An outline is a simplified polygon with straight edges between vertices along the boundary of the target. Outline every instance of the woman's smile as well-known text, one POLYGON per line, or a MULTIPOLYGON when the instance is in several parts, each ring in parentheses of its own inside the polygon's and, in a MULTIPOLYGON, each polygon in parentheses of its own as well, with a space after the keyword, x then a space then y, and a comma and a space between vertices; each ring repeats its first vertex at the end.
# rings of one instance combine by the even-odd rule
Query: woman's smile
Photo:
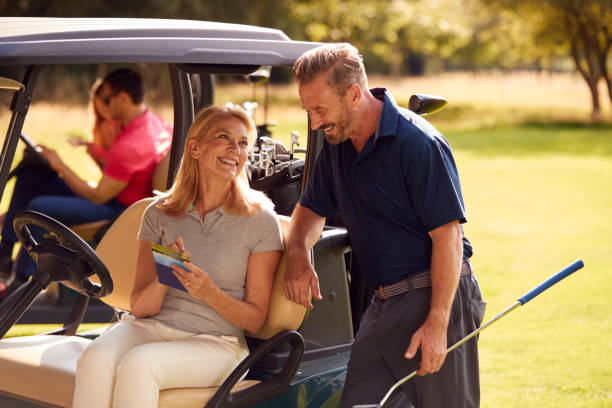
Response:
POLYGON ((237 166, 239 161, 228 158, 223 157, 219 157, 218 160, 225 164, 233 166, 237 166))

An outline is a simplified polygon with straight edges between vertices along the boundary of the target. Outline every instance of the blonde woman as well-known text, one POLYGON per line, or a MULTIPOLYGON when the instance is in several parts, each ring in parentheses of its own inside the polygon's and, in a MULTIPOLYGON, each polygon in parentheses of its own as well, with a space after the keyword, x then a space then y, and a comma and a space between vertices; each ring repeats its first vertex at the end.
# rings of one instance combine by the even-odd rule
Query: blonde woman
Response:
POLYGON ((139 250, 135 283, 131 298, 132 313, 90 344, 78 361, 74 407, 157 407, 159 391, 165 388, 218 386, 248 353, 243 331, 256 332, 266 320, 275 272, 279 262, 283 245, 279 222, 273 211, 271 202, 261 193, 250 189, 243 175, 247 152, 256 132, 253 123, 240 108, 231 106, 222 107, 212 106, 198 114, 188 134, 181 164, 176 180, 170 191, 150 205, 144 213, 139 235, 139 250), (185 263, 189 271, 174 265, 173 272, 185 291, 158 282, 151 243, 161 244, 190 255, 191 261, 185 263))
POLYGON ((90 89, 90 104, 93 116, 93 123, 92 132, 93 140, 90 142, 78 137, 72 137, 67 141, 74 146, 85 146, 89 155, 102 170, 108 159, 110 149, 117 136, 121 130, 121 124, 112 118, 111 114, 108 107, 104 102, 102 97, 103 87, 104 83, 102 79, 97 79, 90 89))

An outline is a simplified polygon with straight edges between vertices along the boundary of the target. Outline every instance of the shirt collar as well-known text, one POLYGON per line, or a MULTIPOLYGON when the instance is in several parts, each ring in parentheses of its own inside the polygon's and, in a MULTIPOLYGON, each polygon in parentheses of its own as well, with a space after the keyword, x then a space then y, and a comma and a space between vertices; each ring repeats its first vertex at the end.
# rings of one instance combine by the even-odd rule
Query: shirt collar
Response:
POLYGON ((133 120, 121 129, 124 130, 132 128, 136 128, 140 126, 144 123, 146 123, 150 120, 149 117, 151 114, 147 107, 140 115, 139 115, 133 119, 131 119, 133 120))
MULTIPOLYGON (((223 204, 222 204, 205 215, 205 219, 210 217, 212 214, 217 215, 228 215, 227 211, 225 209, 223 204)), ((192 203, 189 207, 187 211, 187 214, 194 216, 199 219, 201 219, 200 218, 199 214, 195 208, 194 204, 192 203)))
POLYGON ((396 102, 387 88, 372 88, 370 91, 374 97, 384 102, 378 126, 378 137, 396 136, 397 124, 399 116, 398 107, 396 102))

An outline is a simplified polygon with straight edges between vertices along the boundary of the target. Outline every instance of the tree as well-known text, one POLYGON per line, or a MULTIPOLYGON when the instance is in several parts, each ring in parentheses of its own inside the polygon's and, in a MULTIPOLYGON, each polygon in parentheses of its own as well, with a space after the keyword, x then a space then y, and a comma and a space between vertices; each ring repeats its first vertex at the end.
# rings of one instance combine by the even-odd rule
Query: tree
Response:
POLYGON ((287 19, 294 24, 286 29, 292 38, 329 42, 351 42, 364 54, 369 71, 377 72, 386 71, 393 75, 407 72, 414 74, 422 73, 425 60, 440 60, 453 56, 455 52, 468 44, 471 39, 468 15, 462 1, 452 0, 440 0, 423 2, 416 0, 286 0, 290 3, 287 19))
POLYGON ((612 103, 612 86, 610 74, 607 68, 607 61, 612 44, 612 8, 608 0, 549 0, 561 13, 566 30, 565 34, 570 47, 571 56, 578 70, 587 83, 592 96, 593 119, 600 117, 601 111, 599 100, 598 84, 602 78, 606 83, 610 100, 612 103))
POLYGON ((325 42, 350 42, 354 45, 365 55, 369 54, 378 57, 374 60, 366 59, 372 64, 387 65, 395 56, 389 52, 385 53, 375 52, 380 43, 394 43, 396 39, 395 33, 390 33, 387 27, 391 18, 389 11, 392 0, 288 0, 289 5, 286 19, 293 23, 285 30, 291 38, 325 42))
POLYGON ((601 115, 601 107, 598 86, 602 78, 606 83, 610 100, 612 103, 612 80, 607 65, 612 45, 612 9, 611 0, 548 0, 537 2, 530 0, 481 0, 482 5, 500 14, 520 10, 520 16, 529 16, 522 21, 524 32, 531 37, 538 48, 537 55, 544 58, 562 54, 571 58, 577 70, 585 81, 591 94, 592 108, 592 119, 598 119, 601 115), (524 13, 526 9, 530 10, 529 14, 524 13))

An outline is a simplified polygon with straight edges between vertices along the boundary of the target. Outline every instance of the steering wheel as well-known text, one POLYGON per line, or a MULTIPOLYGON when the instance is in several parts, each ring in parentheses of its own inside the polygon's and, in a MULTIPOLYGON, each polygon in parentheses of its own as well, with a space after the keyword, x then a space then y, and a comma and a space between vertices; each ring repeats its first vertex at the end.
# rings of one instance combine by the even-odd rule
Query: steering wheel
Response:
POLYGON ((13 176, 19 174, 24 169, 31 166, 39 167, 52 174, 56 174, 55 170, 52 169, 46 157, 42 154, 40 149, 28 135, 22 132, 20 138, 26 146, 23 153, 23 157, 20 163, 10 172, 8 177, 9 179, 13 176))
POLYGON ((38 280, 46 287, 50 282, 57 281, 79 293, 87 296, 97 298, 109 295, 113 289, 113 283, 106 266, 90 246, 67 227, 50 217, 34 211, 26 210, 20 212, 15 218, 13 223, 16 234, 23 246, 36 262, 37 270, 33 280, 38 280), (30 225, 37 226, 49 232, 40 242, 36 241, 28 227, 30 225), (89 278, 94 275, 98 277, 100 284, 94 283, 89 278))
MULTIPOLYGON (((16 233, 22 245, 33 258, 37 265, 37 271, 31 280, 23 284, 6 298, 0 305, 0 339, 4 336, 17 320, 21 317, 34 301, 38 294, 52 282, 57 281, 78 292, 77 301, 82 307, 74 309, 70 314, 75 321, 80 321, 78 314, 83 313, 89 297, 102 297, 111 293, 113 289, 113 283, 107 268, 89 245, 65 226, 52 218, 37 212, 27 210, 19 213, 15 218, 13 224, 16 233), (28 225, 34 225, 50 232, 39 243, 32 235, 28 225), (94 275, 98 277, 100 284, 95 283, 88 279, 94 275)), ((65 326, 63 330, 68 330, 69 326, 65 326)), ((76 331, 76 326, 72 328, 76 331)))

